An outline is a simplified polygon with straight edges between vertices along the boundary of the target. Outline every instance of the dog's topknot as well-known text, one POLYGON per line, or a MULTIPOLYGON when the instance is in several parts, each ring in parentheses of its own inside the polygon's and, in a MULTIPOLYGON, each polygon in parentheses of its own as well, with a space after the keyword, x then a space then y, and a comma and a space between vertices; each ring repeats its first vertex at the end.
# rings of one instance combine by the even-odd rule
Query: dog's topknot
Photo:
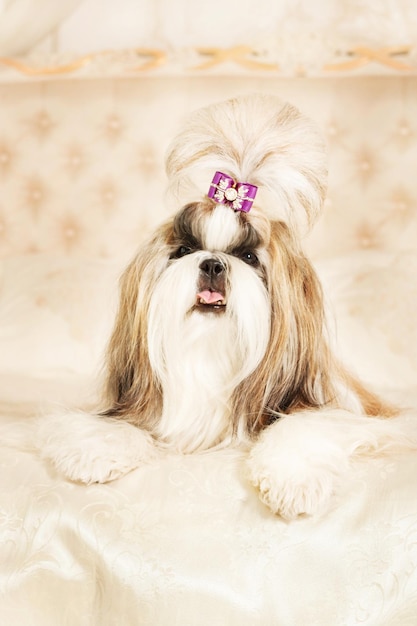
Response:
POLYGON ((259 94, 254 94, 227 100, 198 110, 188 118, 185 125, 171 144, 166 161, 166 167, 169 180, 169 190, 180 203, 200 200, 202 195, 206 194, 215 171, 220 171, 231 176, 237 181, 250 183, 259 187, 254 206, 264 212, 269 218, 282 220, 300 233, 305 233, 314 223, 322 207, 327 185, 327 156, 324 141, 316 126, 295 107, 274 96, 259 94))

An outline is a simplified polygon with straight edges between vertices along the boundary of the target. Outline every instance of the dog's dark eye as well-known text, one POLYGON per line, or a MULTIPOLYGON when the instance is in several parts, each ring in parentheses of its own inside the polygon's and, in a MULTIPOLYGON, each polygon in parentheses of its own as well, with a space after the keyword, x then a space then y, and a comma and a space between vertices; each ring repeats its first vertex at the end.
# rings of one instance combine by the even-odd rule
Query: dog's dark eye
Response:
POLYGON ((186 246, 182 245, 172 254, 170 258, 180 258, 187 255, 191 253, 192 251, 191 247, 186 246))
POLYGON ((251 251, 244 251, 240 256, 241 259, 246 263, 252 266, 257 267, 259 264, 259 260, 255 253, 251 251))

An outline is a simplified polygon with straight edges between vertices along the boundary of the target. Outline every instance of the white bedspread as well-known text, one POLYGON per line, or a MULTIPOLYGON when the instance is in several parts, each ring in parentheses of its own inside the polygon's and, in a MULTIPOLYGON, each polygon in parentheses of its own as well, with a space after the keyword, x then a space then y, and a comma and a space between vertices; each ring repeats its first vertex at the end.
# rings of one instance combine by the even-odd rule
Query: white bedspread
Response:
MULTIPOLYGON (((189 456, 169 456, 107 485, 82 486, 64 480, 33 454, 2 446, 0 456, 0 624, 4 626, 415 626, 417 622, 417 454, 411 454, 355 465, 350 481, 328 515, 319 520, 301 519, 288 524, 269 512, 245 480, 241 453, 234 449, 189 456)), ((32 420, 28 417, 3 414, 0 427, 18 438, 31 432, 32 420)))

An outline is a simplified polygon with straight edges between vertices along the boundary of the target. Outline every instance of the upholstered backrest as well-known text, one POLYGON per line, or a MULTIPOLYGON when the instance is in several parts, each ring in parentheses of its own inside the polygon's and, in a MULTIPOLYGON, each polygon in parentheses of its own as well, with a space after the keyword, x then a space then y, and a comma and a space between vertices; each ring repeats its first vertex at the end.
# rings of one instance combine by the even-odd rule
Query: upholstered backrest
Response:
POLYGON ((396 251, 414 249, 417 236, 415 165, 417 161, 416 123, 417 83, 414 78, 384 77, 293 79, 242 79, 216 76, 212 78, 152 78, 31 82, 0 84, 0 257, 18 254, 53 253, 100 258, 129 257, 149 230, 168 215, 164 195, 165 190, 164 155, 168 143, 188 112, 204 104, 253 90, 272 92, 290 100, 316 121, 327 137, 329 148, 329 191, 324 214, 308 243, 311 251, 317 259, 361 250, 396 251))

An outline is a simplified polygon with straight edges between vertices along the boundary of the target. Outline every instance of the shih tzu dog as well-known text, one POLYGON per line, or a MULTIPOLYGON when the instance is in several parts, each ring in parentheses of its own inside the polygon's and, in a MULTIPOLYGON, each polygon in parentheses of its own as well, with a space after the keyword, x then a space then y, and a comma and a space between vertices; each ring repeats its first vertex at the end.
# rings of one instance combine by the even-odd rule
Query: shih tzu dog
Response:
POLYGON ((319 215, 325 195, 327 170, 325 145, 314 125, 293 106, 271 96, 258 94, 230 100, 195 112, 172 144, 166 160, 170 189, 180 201, 178 212, 146 241, 121 278, 119 309, 107 352, 105 392, 102 405, 95 414, 76 412, 43 420, 40 431, 42 454, 70 479, 87 483, 113 480, 151 460, 164 449, 186 454, 235 444, 247 449, 247 477, 273 512, 287 518, 316 513, 324 508, 355 455, 380 454, 388 450, 415 447, 415 442, 393 408, 383 403, 342 367, 333 354, 326 330, 322 290, 314 269, 302 251, 301 240, 319 215))

